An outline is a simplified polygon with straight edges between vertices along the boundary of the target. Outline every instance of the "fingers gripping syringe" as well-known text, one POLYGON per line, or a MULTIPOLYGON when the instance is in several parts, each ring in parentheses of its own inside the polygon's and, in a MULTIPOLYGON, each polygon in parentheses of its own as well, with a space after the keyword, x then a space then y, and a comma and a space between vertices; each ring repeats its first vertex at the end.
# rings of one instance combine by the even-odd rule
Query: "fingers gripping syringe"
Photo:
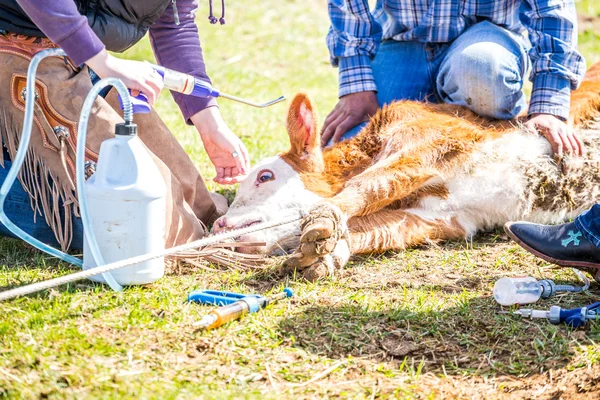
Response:
MULTIPOLYGON (((208 83, 192 76, 156 65, 148 63, 162 78, 164 87, 170 90, 195 97, 221 97, 259 108, 264 108, 285 100, 284 95, 274 100, 264 103, 258 103, 246 100, 238 97, 223 93, 213 87, 208 83)), ((147 113, 151 109, 146 97, 142 92, 137 96, 131 96, 134 113, 147 113)))

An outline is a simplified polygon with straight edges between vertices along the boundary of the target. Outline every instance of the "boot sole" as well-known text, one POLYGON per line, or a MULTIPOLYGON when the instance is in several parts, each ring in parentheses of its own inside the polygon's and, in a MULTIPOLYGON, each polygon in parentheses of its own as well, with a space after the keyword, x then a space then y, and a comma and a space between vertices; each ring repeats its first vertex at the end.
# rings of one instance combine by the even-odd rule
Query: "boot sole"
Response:
POLYGON ((532 248, 525 243, 512 233, 510 229, 512 223, 509 222, 504 225, 504 231, 511 239, 517 243, 523 248, 532 254, 550 263, 565 267, 584 268, 588 270, 595 270, 594 279, 600 283, 600 264, 596 263, 579 261, 574 261, 560 260, 546 255, 532 248))

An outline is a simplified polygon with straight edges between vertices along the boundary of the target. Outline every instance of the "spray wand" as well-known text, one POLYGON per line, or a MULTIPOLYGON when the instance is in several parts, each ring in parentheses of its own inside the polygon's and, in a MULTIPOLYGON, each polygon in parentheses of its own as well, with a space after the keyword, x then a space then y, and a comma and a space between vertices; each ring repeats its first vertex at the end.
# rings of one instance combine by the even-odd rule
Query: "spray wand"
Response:
MULTIPOLYGON (((264 108, 285 100, 285 95, 278 98, 265 103, 258 103, 254 102, 221 92, 213 87, 208 83, 190 75, 159 66, 151 63, 147 63, 162 77, 163 81, 164 87, 170 90, 195 97, 220 97, 255 107, 260 108, 264 108)), ((142 93, 136 96, 130 95, 134 113, 148 113, 151 109, 146 95, 142 93)))

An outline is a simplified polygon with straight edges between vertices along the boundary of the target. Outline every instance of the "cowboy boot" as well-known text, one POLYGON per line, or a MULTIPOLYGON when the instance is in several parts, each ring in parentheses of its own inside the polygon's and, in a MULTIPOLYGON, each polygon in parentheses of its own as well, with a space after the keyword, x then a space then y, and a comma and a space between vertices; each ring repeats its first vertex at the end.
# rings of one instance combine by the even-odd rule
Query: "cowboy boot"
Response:
POLYGON ((504 228, 508 236, 529 252, 551 263, 567 267, 583 268, 593 270, 595 274, 595 279, 600 282, 600 249, 588 240, 573 222, 560 225, 544 225, 519 221, 521 222, 509 222, 505 224, 504 228))

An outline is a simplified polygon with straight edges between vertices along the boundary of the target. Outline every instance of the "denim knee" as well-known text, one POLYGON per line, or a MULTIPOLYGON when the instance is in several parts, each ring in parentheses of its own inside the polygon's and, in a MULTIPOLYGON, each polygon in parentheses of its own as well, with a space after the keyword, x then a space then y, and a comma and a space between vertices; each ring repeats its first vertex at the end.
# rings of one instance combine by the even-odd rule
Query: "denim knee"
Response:
POLYGON ((500 119, 510 119, 515 117, 526 107, 526 99, 523 90, 523 74, 525 69, 521 66, 526 62, 500 44, 486 41, 467 45, 453 52, 452 48, 440 67, 437 78, 437 89, 440 96, 445 102, 465 106, 480 115, 500 119))
POLYGON ((588 240, 598 247, 600 247, 600 204, 595 204, 593 207, 580 215, 574 221, 577 227, 584 235, 588 240))
MULTIPOLYGON (((350 139, 356 136, 362 129, 368 125, 368 122, 362 122, 349 130, 345 133, 342 136, 339 140, 340 142, 343 141, 350 139)), ((331 146, 334 144, 333 139, 332 137, 327 144, 327 146, 331 146)))

